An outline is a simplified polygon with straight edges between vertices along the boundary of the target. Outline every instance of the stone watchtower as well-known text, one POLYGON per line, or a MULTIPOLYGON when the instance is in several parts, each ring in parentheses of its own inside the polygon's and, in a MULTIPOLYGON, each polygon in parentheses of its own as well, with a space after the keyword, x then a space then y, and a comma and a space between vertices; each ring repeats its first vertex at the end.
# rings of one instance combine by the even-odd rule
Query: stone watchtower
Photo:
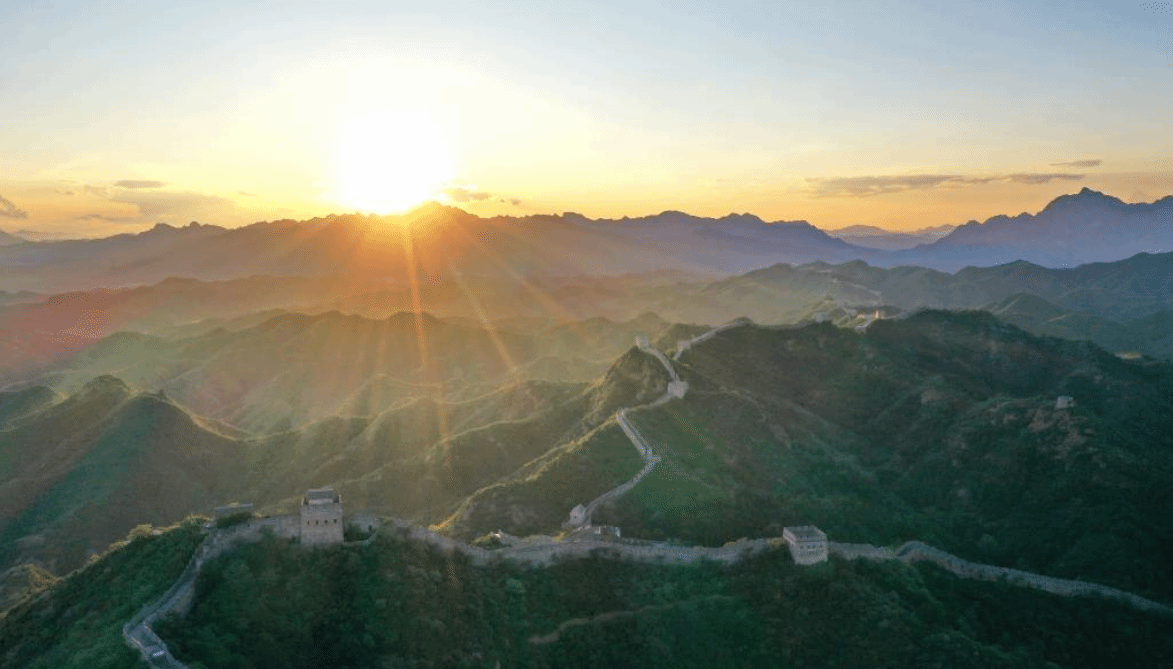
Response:
POLYGON ((828 560, 828 546, 826 534, 814 526, 784 527, 783 537, 789 547, 794 563, 801 565, 809 565, 828 560))
POLYGON ((325 545, 343 542, 343 515, 341 497, 337 492, 329 488, 307 490, 300 506, 300 540, 303 545, 325 545))

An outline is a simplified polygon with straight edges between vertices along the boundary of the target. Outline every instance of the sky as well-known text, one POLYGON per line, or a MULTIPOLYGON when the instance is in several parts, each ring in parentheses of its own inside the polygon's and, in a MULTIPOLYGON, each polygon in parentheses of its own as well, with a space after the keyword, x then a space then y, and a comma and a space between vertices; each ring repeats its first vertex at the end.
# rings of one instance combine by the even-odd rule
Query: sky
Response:
POLYGON ((642 216, 672 209, 709 217, 744 211, 769 220, 806 220, 824 229, 864 223, 902 231, 1040 209, 1056 196, 1089 187, 1134 203, 1173 195, 1173 3, 988 1, 950 2, 587 2, 244 2, 16 2, 6 3, 0 65, 0 229, 33 238, 106 235, 192 221, 232 226, 258 221, 399 208, 433 197, 481 215, 579 212, 594 217, 642 216))

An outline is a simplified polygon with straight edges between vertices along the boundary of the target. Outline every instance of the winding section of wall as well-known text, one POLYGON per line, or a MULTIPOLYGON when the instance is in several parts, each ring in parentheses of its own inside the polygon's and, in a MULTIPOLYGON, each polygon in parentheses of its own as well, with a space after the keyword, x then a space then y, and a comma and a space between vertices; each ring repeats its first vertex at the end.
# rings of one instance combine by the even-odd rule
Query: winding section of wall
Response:
POLYGON ((919 541, 913 540, 906 543, 896 550, 864 544, 842 544, 829 542, 829 551, 846 559, 899 560, 907 563, 927 561, 935 564, 959 577, 978 580, 1003 582, 1021 587, 1036 589, 1063 596, 1099 596, 1119 601, 1144 611, 1173 616, 1173 607, 1112 587, 1082 581, 1056 578, 1015 569, 971 562, 919 541))
POLYGON ((656 464, 661 461, 661 456, 655 454, 642 435, 628 421, 626 417, 626 408, 617 412, 617 421, 621 428, 644 460, 645 464, 637 474, 627 481, 601 495, 586 505, 585 514, 585 523, 589 525, 593 512, 600 506, 621 496, 630 490, 655 468, 656 464))
MULTIPOLYGON (((619 410, 616 415, 617 423, 645 462, 644 466, 629 480, 604 493, 587 504, 580 521, 576 522, 574 518, 567 522, 567 526, 582 525, 590 525, 593 512, 600 506, 621 496, 630 490, 655 468, 662 458, 654 453, 650 445, 636 427, 631 424, 626 414, 630 407, 619 410)), ((660 406, 676 398, 683 398, 688 389, 687 382, 681 380, 672 364, 662 352, 649 344, 646 338, 641 337, 636 340, 640 350, 656 357, 668 372, 670 379, 664 394, 646 406, 650 408, 660 406)))
MULTIPOLYGON (((510 562, 534 568, 548 567, 560 561, 598 557, 636 562, 668 564, 689 564, 703 561, 730 564, 773 550, 787 550, 785 541, 781 537, 738 540, 720 547, 680 546, 667 543, 632 540, 612 541, 590 539, 572 542, 558 542, 549 537, 531 537, 500 549, 488 550, 440 535, 401 519, 385 519, 379 531, 392 530, 404 538, 432 546, 449 555, 461 555, 473 565, 481 567, 510 562)), ((829 553, 844 559, 897 560, 907 563, 929 561, 960 577, 988 581, 1000 581, 1064 596, 1101 596, 1122 602, 1144 611, 1173 617, 1173 607, 1118 589, 1092 583, 1055 578, 1008 568, 970 562, 919 541, 909 541, 896 550, 871 545, 829 542, 829 553)), ((171 656, 166 644, 150 627, 159 617, 169 614, 183 615, 191 606, 195 582, 204 563, 243 543, 257 541, 267 533, 290 537, 285 525, 296 528, 296 517, 281 517, 255 521, 225 530, 213 530, 196 551, 180 578, 157 602, 146 607, 123 626, 123 634, 128 644, 137 649, 149 666, 187 669, 171 656), (161 650, 159 658, 150 655, 161 650)), ((355 544, 369 545, 373 537, 355 544)))
POLYGON ((750 323, 749 319, 743 318, 739 318, 714 328, 691 339, 679 341, 673 359, 678 360, 683 352, 695 345, 712 338, 717 334, 725 330, 750 323))
POLYGON ((731 564, 747 556, 757 554, 775 547, 785 547, 785 542, 780 538, 740 540, 721 547, 681 546, 667 543, 636 540, 623 540, 587 539, 570 542, 557 541, 550 537, 531 537, 500 549, 486 550, 435 533, 404 520, 389 519, 383 527, 392 527, 403 537, 430 545, 447 554, 460 554, 468 558, 471 563, 478 566, 486 566, 508 561, 534 567, 547 567, 558 561, 580 559, 598 556, 642 562, 674 564, 687 564, 702 560, 731 564))
POLYGON ((150 627, 162 616, 170 614, 183 615, 189 610, 195 593, 195 584, 203 564, 241 544, 257 541, 267 533, 290 538, 298 535, 299 525, 297 516, 282 516, 255 520, 223 529, 210 528, 207 537, 196 549, 184 570, 175 582, 158 600, 142 609, 123 626, 122 633, 127 644, 137 650, 149 666, 171 669, 188 669, 172 656, 167 645, 150 627))

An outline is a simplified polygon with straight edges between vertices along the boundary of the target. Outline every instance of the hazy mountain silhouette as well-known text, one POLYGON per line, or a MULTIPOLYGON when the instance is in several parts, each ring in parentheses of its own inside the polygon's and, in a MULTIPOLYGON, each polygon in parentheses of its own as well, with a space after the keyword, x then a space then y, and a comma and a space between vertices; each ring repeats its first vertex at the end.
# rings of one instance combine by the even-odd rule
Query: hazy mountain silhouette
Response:
POLYGON ((973 309, 1001 301, 1020 293, 1036 295, 1065 310, 1080 312, 1115 321, 1129 321, 1173 309, 1173 252, 1160 254, 1141 253, 1126 259, 1108 263, 1092 263, 1069 269, 1051 269, 1022 260, 991 267, 967 267, 952 273, 917 266, 877 267, 858 260, 835 265, 819 262, 796 266, 782 264, 714 282, 700 291, 684 295, 675 304, 675 311, 662 311, 676 321, 703 321, 703 315, 729 319, 743 315, 763 323, 790 323, 808 317, 811 304, 830 298, 842 304, 858 307, 896 306, 907 312, 925 307, 973 309))
POLYGON ((6 246, 23 243, 27 241, 23 238, 4 231, 0 229, 0 246, 6 246))
POLYGON ((990 218, 983 223, 971 221, 934 243, 887 255, 881 260, 884 265, 907 264, 953 270, 967 265, 986 266, 1021 260, 1050 267, 1073 267, 1081 264, 1122 259, 1142 252, 1153 253, 1173 251, 1173 195, 1150 203, 1127 204, 1117 198, 1084 187, 1078 194, 1060 196, 1035 215, 1023 213, 1013 217, 1001 215, 990 218))
POLYGON ((94 240, 28 243, 0 250, 0 286, 45 291, 155 283, 167 277, 219 280, 258 275, 340 275, 427 283, 448 275, 519 277, 533 275, 609 275, 665 269, 731 273, 782 261, 798 262, 813 258, 848 259, 859 254, 857 249, 802 222, 766 223, 751 215, 732 215, 716 220, 672 212, 637 219, 593 220, 577 215, 481 218, 452 207, 430 204, 398 216, 341 215, 307 220, 258 223, 231 230, 194 223, 180 229, 162 224, 149 231, 94 240))
POLYGON ((928 227, 911 232, 894 232, 879 227, 867 225, 853 225, 842 228, 825 230, 828 234, 857 246, 880 250, 901 250, 935 242, 954 230, 957 226, 945 225, 928 227))
MULTIPOLYGON (((1036 215, 999 216, 961 226, 940 240, 901 251, 885 251, 847 243, 803 221, 766 222, 748 213, 708 219, 674 211, 639 218, 593 219, 577 214, 482 218, 455 208, 432 203, 395 216, 335 215, 303 221, 282 220, 229 229, 193 223, 179 229, 162 223, 149 231, 100 239, 25 243, 0 248, 0 289, 47 292, 156 283, 168 277, 224 280, 263 274, 286 276, 328 275, 422 284, 443 282, 454 277, 501 278, 609 275, 660 270, 734 274, 783 262, 797 264, 819 260, 836 263, 858 258, 883 266, 914 265, 953 270, 966 265, 987 266, 1021 259, 1048 266, 1069 266, 1173 249, 1173 196, 1148 204, 1129 204, 1086 188, 1078 194, 1059 197, 1036 215)), ((908 237, 881 236, 868 243, 888 247, 909 242, 908 237)))
POLYGON ((503 385, 522 380, 582 381, 596 378, 640 333, 655 336, 669 324, 650 314, 630 323, 598 318, 572 322, 528 321, 515 328, 506 321, 490 328, 475 322, 453 323, 425 314, 398 313, 382 320, 330 312, 316 315, 283 313, 239 329, 214 329, 189 337, 168 338, 134 332, 117 332, 54 362, 39 379, 69 393, 96 376, 114 373, 137 387, 160 389, 197 412, 256 434, 279 432, 334 415, 369 415, 423 396, 455 400, 483 394, 503 385))

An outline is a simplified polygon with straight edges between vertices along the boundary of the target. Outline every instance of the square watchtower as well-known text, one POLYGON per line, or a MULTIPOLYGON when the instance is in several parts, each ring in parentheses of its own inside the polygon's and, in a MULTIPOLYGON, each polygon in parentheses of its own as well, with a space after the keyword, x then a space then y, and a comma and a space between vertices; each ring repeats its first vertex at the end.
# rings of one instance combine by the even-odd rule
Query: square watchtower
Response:
POLYGON ((300 536, 302 545, 325 545, 343 542, 343 512, 340 494, 331 488, 309 489, 304 496, 300 508, 300 536))
POLYGON ((828 560, 828 547, 826 534, 815 526, 784 527, 783 537, 789 547, 794 563, 801 565, 809 565, 828 560))

